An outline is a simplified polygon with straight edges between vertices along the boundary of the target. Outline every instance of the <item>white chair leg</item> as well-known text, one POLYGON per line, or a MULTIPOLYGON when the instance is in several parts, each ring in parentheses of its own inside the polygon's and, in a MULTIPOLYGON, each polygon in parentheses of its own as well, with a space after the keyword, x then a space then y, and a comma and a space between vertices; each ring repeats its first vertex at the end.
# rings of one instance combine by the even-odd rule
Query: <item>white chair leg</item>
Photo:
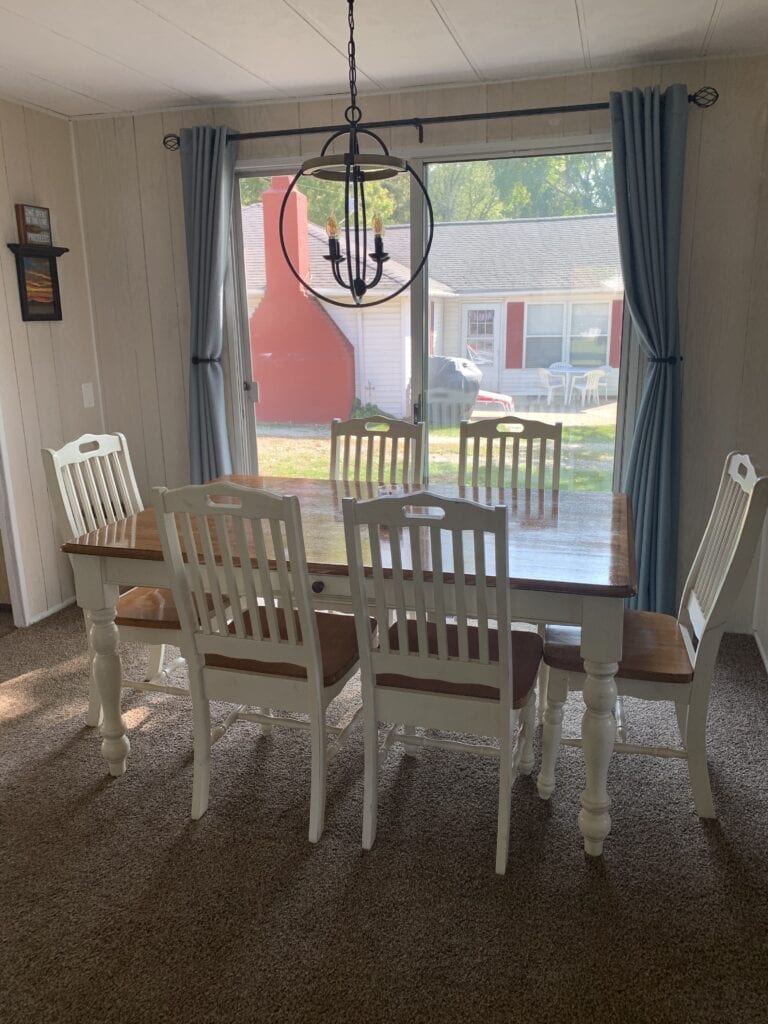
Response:
POLYGON ((94 674, 94 652, 90 645, 90 629, 91 623, 88 611, 84 611, 84 616, 86 632, 89 642, 88 655, 89 653, 89 683, 88 706, 86 718, 86 724, 91 727, 96 727, 100 726, 102 719, 102 709, 101 702, 94 674))
POLYGON ((536 692, 532 687, 526 703, 520 713, 520 717, 522 724, 522 730, 520 738, 522 745, 522 751, 519 765, 520 773, 527 776, 531 774, 535 763, 533 746, 536 718, 536 692))
POLYGON ((151 645, 148 649, 148 663, 144 678, 144 681, 156 681, 162 672, 165 653, 165 645, 151 645))
POLYGON ((366 708, 364 715, 364 794, 362 848, 370 851, 374 843, 376 835, 377 817, 378 775, 378 724, 376 717, 375 709, 366 708))
POLYGON ((324 823, 326 776, 326 726, 324 709, 312 715, 311 732, 311 779, 309 841, 316 844, 322 835, 324 823))
POLYGON ((495 872, 501 875, 505 874, 508 860, 511 802, 511 790, 513 779, 513 768, 512 764, 513 750, 512 738, 516 730, 518 715, 517 711, 511 711, 509 726, 501 739, 501 745, 499 759, 499 794, 496 857, 495 872))
POLYGON ((707 762, 706 741, 706 719, 700 723, 693 720, 689 712, 686 731, 687 763, 696 812, 699 817, 713 819, 717 817, 715 810, 711 789, 707 762))
POLYGON ((210 707, 209 702, 205 699, 193 703, 194 757, 192 808, 191 815, 194 820, 201 818, 208 808, 210 777, 211 745, 211 730, 210 707))
POLYGON ((548 690, 547 707, 545 714, 542 739, 542 752, 541 767, 537 780, 537 790, 541 799, 549 799, 555 789, 555 772, 562 732, 563 710, 565 701, 567 697, 567 683, 558 681, 554 686, 554 680, 550 678, 548 690))
MULTIPOLYGON (((549 675, 549 668, 542 659, 540 663, 537 678, 538 707, 537 716, 538 724, 543 724, 546 707, 547 697, 547 691, 549 675)), ((538 625, 538 633, 544 642, 546 627, 543 623, 538 625)))
POLYGON ((688 705, 681 703, 675 703, 675 709, 680 736, 683 747, 687 747, 687 733, 688 711, 688 705))
POLYGON ((623 697, 618 695, 614 709, 614 715, 616 723, 616 738, 617 742, 627 743, 628 739, 628 734, 626 717, 624 708, 623 697))

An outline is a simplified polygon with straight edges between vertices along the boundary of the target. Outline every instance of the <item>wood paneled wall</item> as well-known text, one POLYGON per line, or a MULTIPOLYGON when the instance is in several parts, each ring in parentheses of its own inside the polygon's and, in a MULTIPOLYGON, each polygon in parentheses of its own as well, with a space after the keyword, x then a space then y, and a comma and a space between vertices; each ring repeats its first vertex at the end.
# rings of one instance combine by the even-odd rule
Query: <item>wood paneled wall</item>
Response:
POLYGON ((14 607, 17 622, 31 622, 72 599, 74 591, 69 563, 60 552, 54 529, 40 453, 41 447, 57 447, 84 432, 102 430, 102 422, 71 131, 68 121, 0 101, 0 446, 0 458, 10 483, 8 498, 14 513, 10 520, 1 519, 6 533, 13 531, 15 537, 3 537, 7 564, 12 538, 23 578, 23 607, 14 607), (63 314, 62 322, 23 323, 21 316, 14 257, 4 243, 18 241, 13 204, 21 202, 49 207, 54 242, 70 249, 58 262, 63 314), (96 399, 95 407, 84 409, 81 384, 93 383, 96 399))
MULTIPOLYGON (((768 57, 677 63, 557 78, 360 97, 365 117, 370 119, 585 102, 606 99, 610 89, 683 81, 692 90, 704 84, 717 86, 722 98, 708 111, 691 110, 687 168, 681 296, 684 367, 682 506, 680 577, 693 557, 727 452, 740 447, 768 469, 768 405, 763 398, 768 360, 765 332, 768 321, 768 57)), ((187 304, 184 237, 178 155, 162 148, 162 134, 196 123, 225 123, 235 129, 265 129, 341 122, 347 99, 336 98, 77 122, 75 135, 107 429, 127 432, 143 494, 152 483, 178 484, 186 480, 187 304)), ((460 146, 477 148, 511 145, 539 150, 567 146, 569 139, 606 138, 608 113, 594 112, 510 121, 478 122, 427 128, 424 156, 460 146)), ((251 142, 240 147, 240 158, 280 161, 316 151, 317 136, 251 142)), ((384 133, 389 144, 416 152, 415 132, 401 127, 384 133)), ((750 629, 754 582, 742 600, 734 627, 750 629)))

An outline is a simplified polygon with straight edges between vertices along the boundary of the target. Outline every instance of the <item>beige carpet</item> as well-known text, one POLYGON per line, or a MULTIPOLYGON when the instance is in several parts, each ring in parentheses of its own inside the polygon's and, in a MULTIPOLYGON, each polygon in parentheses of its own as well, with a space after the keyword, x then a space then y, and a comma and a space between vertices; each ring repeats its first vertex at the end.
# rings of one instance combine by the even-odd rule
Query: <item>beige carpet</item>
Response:
MULTIPOLYGON (((578 751, 563 751, 560 788, 550 804, 539 802, 530 779, 515 785, 509 875, 494 875, 495 763, 436 750, 407 759, 394 750, 383 770, 379 834, 374 852, 360 851, 362 751, 358 732, 330 772, 326 832, 317 848, 307 842, 309 756, 306 736, 283 732, 262 738, 256 725, 239 725, 215 748, 211 808, 199 823, 190 821, 191 771, 190 717, 184 701, 159 695, 125 700, 133 747, 128 774, 116 781, 107 776, 95 732, 83 727, 86 664, 80 612, 73 608, 37 626, 0 638, 0 908, 0 1019, 4 1024, 206 1022, 613 1022, 765 1022, 768 988, 768 684, 752 640, 726 637, 711 707, 712 771, 719 823, 701 823, 694 814, 683 763, 615 757, 611 775, 615 824, 602 861, 583 857, 574 820, 582 781, 578 751)), ((630 707, 633 735, 642 739, 652 726, 671 736, 671 716, 659 722, 630 707)), ((139 672, 137 652, 126 648, 127 669, 139 672)))

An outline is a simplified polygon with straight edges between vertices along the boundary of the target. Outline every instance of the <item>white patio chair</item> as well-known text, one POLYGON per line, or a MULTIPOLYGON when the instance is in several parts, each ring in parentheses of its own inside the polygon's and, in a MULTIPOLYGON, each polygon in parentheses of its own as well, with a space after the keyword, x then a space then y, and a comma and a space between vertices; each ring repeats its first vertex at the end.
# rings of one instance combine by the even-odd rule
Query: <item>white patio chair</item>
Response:
POLYGON ((354 618, 350 616, 314 611, 298 499, 238 485, 213 483, 174 490, 156 489, 154 499, 162 545, 181 622, 181 645, 189 670, 194 726, 194 760, 192 818, 199 819, 208 808, 211 747, 239 719, 259 722, 268 732, 275 724, 311 732, 310 842, 317 842, 323 832, 327 767, 362 708, 351 711, 339 727, 326 724, 326 710, 359 667, 354 618), (219 726, 211 731, 210 701, 225 701, 237 705, 219 726), (271 709, 308 715, 304 720, 274 714, 271 709))
MULTIPOLYGON (((706 734, 707 709, 715 662, 723 631, 748 569, 763 523, 768 502, 768 477, 758 477, 748 456, 734 452, 727 457, 710 519, 685 585, 677 617, 651 612, 625 611, 623 652, 616 679, 618 694, 650 701, 666 701, 674 704, 682 746, 673 748, 616 743, 615 751, 686 759, 697 815, 706 818, 716 817, 707 767, 706 734)), ((541 797, 548 800, 555 787, 555 770, 559 744, 581 745, 579 740, 561 740, 563 708, 569 690, 582 690, 586 679, 579 651, 580 633, 576 627, 548 627, 544 655, 550 674, 538 790, 541 797)))
POLYGON ((588 403, 593 403, 597 404, 599 401, 599 386, 604 377, 604 372, 601 368, 585 372, 585 374, 574 377, 572 384, 572 393, 577 391, 581 396, 581 404, 583 408, 588 403))
POLYGON ((539 389, 544 392, 543 398, 546 397, 548 406, 551 406, 553 398, 559 390, 562 394, 562 400, 565 401, 565 379, 562 375, 558 376, 554 374, 548 369, 540 366, 537 370, 539 381, 539 389))
POLYGON ((532 770, 533 686, 541 656, 541 639, 536 633, 511 631, 509 621, 507 507, 492 508, 459 499, 447 500, 425 492, 413 495, 388 497, 361 502, 349 497, 343 500, 344 525, 361 664, 365 746, 363 848, 371 849, 376 835, 380 721, 403 723, 402 734, 396 724, 387 731, 382 750, 401 739, 408 749, 426 745, 487 754, 500 758, 496 859, 496 872, 505 873, 508 854, 511 786, 519 770, 527 774, 532 770), (415 726, 500 738, 500 748, 415 734, 415 726), (392 622, 377 641, 368 630, 369 602, 365 584, 372 585, 378 623, 392 622), (490 577, 497 605, 493 615, 500 628, 489 628, 488 589, 490 577), (473 566, 465 566, 465 552, 474 552, 473 566))
MULTIPOLYGON (((101 435, 85 434, 57 450, 42 449, 42 456, 59 539, 64 543, 142 511, 143 507, 124 434, 117 433, 101 435)), ((167 683, 168 671, 182 662, 180 658, 163 671, 165 644, 179 645, 180 626, 171 591, 165 588, 134 587, 118 598, 116 622, 122 640, 149 644, 147 672, 143 681, 125 681, 126 687, 138 690, 188 695, 188 689, 167 683)), ((101 719, 101 705, 91 666, 87 725, 98 726, 101 719)), ((89 613, 85 612, 86 631, 90 632, 89 613)))
POLYGON ((423 456, 424 422, 414 423, 375 415, 370 417, 347 420, 334 419, 331 423, 330 479, 360 482, 421 484, 423 477, 423 456))
POLYGON ((461 421, 459 436, 459 460, 458 481, 460 485, 469 485, 474 487, 523 488, 527 490, 558 489, 560 475, 562 423, 551 424, 512 416, 501 417, 473 422, 461 421))

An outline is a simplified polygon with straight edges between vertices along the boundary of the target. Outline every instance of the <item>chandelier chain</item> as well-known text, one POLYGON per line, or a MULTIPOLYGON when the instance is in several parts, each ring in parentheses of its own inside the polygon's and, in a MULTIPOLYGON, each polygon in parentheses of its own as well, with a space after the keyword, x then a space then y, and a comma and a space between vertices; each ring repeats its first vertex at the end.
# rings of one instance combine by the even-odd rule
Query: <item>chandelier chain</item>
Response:
POLYGON ((348 46, 349 80, 350 104, 344 114, 349 123, 358 123, 363 113, 357 103, 357 86, 356 53, 354 34, 355 25, 354 18, 354 0, 348 0, 348 23, 350 32, 348 46))

